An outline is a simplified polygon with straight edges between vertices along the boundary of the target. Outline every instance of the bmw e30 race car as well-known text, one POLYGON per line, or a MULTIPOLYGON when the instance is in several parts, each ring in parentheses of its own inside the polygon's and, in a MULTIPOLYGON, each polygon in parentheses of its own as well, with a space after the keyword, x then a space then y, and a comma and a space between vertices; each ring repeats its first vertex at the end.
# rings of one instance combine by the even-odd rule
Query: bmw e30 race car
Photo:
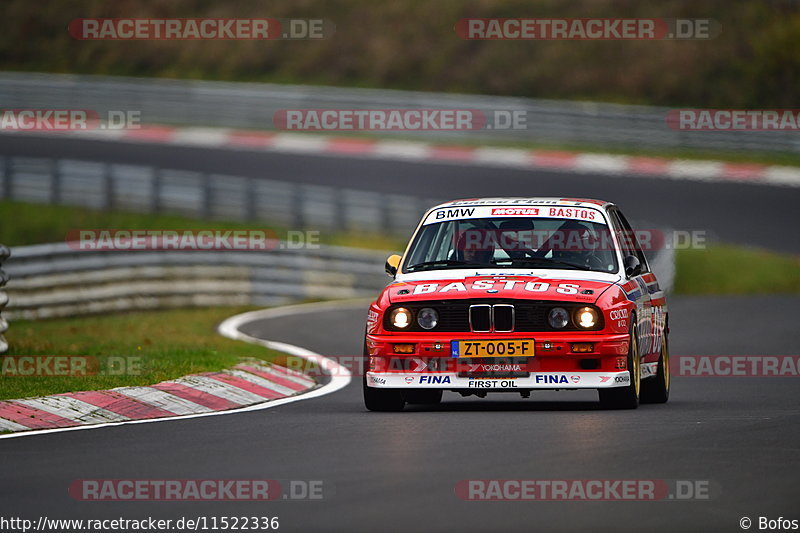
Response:
POLYGON ((528 198, 490 198, 459 200, 435 206, 424 214, 403 256, 390 255, 384 268, 394 279, 369 307, 364 348, 366 368, 363 380, 364 405, 371 411, 400 411, 407 404, 439 404, 444 390, 483 397, 490 392, 516 392, 526 398, 537 389, 597 389, 602 407, 615 409, 636 408, 640 402, 665 403, 669 396, 668 314, 665 298, 628 221, 613 203, 588 199, 528 198))

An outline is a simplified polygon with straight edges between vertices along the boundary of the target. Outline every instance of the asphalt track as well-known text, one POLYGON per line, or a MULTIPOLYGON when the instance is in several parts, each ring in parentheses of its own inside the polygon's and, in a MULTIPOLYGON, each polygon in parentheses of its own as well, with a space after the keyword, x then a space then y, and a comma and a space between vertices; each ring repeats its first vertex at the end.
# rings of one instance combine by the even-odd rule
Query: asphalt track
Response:
MULTIPOLYGON (((181 421, 115 427, 2 440, 0 446, 0 516, 67 518, 169 518, 207 516, 279 516, 282 531, 634 531, 738 531, 741 516, 799 519, 800 429, 800 389, 796 378, 720 378, 676 377, 669 404, 619 412, 599 410, 594 392, 535 393, 529 400, 499 394, 483 400, 463 399, 448 392, 441 407, 386 414, 364 412, 359 381, 332 395, 256 412, 181 421), (68 496, 67 487, 76 479, 233 479, 322 480, 324 489, 323 501, 280 501, 263 503, 79 502, 68 496), (467 502, 454 495, 456 482, 468 479, 627 479, 709 481, 712 496, 709 500, 640 502, 467 502)), ((689 229, 708 229, 724 240, 797 251, 796 190, 743 184, 710 184, 428 164, 92 142, 69 139, 43 140, 2 138, 0 153, 137 163, 408 192, 418 186, 426 195, 555 194, 604 197, 617 201, 631 217, 689 229)), ((672 355, 797 355, 797 296, 763 296, 759 297, 669 298, 672 355)), ((247 324, 243 331, 265 338, 292 343, 328 355, 359 355, 366 307, 358 306, 247 324)))
POLYGON ((688 231, 703 231, 711 239, 796 253, 800 253, 800 241, 798 237, 800 189, 733 182, 725 183, 643 177, 614 177, 597 174, 477 166, 467 164, 388 160, 219 149, 58 137, 2 135, 0 139, 0 155, 64 158, 118 163, 156 165, 165 168, 273 179, 447 199, 481 196, 557 196, 594 197, 613 201, 621 207, 628 218, 658 228, 668 227, 688 231))
MULTIPOLYGON (((464 399, 450 392, 440 407, 387 414, 364 412, 358 381, 331 395, 263 411, 184 421, 113 427, 0 441, 0 508, 3 516, 66 518, 176 518, 183 516, 278 515, 282 531, 631 531, 643 528, 656 531, 737 531, 741 516, 800 517, 797 510, 800 427, 800 389, 795 378, 674 378, 671 403, 618 412, 599 410, 592 391, 535 393, 528 401, 512 395, 490 395, 486 400, 464 399), (67 495, 67 486, 76 479, 235 479, 322 480, 323 501, 280 501, 263 503, 79 502, 67 495), (468 502, 455 497, 454 486, 464 479, 625 479, 709 481, 710 500, 639 502, 468 502)), ((793 297, 671 298, 672 354, 796 354, 796 329, 774 317, 794 315, 798 300, 793 297)), ((298 344, 328 355, 348 355, 360 352, 365 307, 349 305, 342 308, 251 323, 241 328, 248 334, 298 344)))

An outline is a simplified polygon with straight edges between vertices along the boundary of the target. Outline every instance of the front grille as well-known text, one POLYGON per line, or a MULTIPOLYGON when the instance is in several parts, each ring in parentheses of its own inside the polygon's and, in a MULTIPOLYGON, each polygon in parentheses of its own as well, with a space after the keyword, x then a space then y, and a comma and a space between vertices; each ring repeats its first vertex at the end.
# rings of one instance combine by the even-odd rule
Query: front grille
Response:
POLYGON ((493 324, 495 332, 510 332, 514 330, 515 322, 515 307, 510 304, 497 304, 492 307, 493 311, 493 324))
MULTIPOLYGON (((427 332, 488 332, 492 316, 494 320, 494 333, 511 332, 586 331, 577 327, 571 322, 564 328, 555 330, 548 325, 547 316, 552 307, 563 307, 572 314, 576 308, 587 306, 583 303, 575 303, 551 301, 500 299, 465 299, 463 300, 438 300, 410 302, 391 306, 384 315, 384 328, 391 331, 398 331, 389 324, 390 310, 396 307, 405 307, 413 313, 412 326, 402 331, 427 332), (416 317, 419 310, 426 307, 434 308, 439 315, 439 322, 433 330, 425 330, 417 324, 416 317), (472 329, 469 327, 472 319, 472 329)), ((603 329, 602 313, 600 313, 600 322, 594 330, 603 329)))
POLYGON ((469 315, 471 330, 477 332, 487 332, 491 331, 492 319, 491 321, 492 306, 485 304, 477 304, 469 307, 469 315))

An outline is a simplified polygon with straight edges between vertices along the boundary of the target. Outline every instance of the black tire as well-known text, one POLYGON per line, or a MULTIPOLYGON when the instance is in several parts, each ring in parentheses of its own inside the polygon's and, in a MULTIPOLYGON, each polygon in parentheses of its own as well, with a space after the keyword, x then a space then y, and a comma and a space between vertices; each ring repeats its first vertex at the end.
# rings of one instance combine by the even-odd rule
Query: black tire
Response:
MULTIPOLYGON (((393 412, 402 411, 405 406, 405 402, 402 393, 399 389, 384 389, 368 387, 367 385, 366 372, 369 367, 368 360, 364 360, 364 375, 362 379, 363 395, 365 407, 370 411, 383 412, 393 412)), ((365 358, 368 358, 368 354, 365 340, 363 352, 365 358)))
POLYGON ((384 412, 393 412, 402 411, 405 405, 405 401, 402 394, 401 390, 397 389, 384 389, 368 387, 366 381, 366 375, 363 379, 363 395, 366 408, 371 411, 384 412))
POLYGON ((628 386, 603 389, 598 389, 601 407, 605 409, 634 409, 638 408, 639 404, 641 380, 640 363, 640 358, 638 346, 638 339, 635 333, 635 318, 632 318, 632 323, 627 361, 627 365, 631 378, 628 386))
POLYGON ((427 405, 435 405, 441 402, 443 394, 443 390, 439 389, 412 389, 404 392, 404 399, 408 404, 427 405))
POLYGON ((670 375, 669 358, 668 337, 665 333, 661 349, 661 354, 658 363, 656 377, 642 381, 640 400, 643 403, 659 404, 660 403, 668 403, 671 377, 670 375))

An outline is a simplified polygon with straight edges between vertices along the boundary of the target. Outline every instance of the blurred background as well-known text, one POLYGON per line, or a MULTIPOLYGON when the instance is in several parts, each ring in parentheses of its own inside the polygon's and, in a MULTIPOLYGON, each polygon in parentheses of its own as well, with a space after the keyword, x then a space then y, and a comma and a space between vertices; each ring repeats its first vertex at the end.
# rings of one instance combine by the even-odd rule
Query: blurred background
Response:
POLYGON ((437 1, 397 0, 381 3, 359 0, 307 1, 146 1, 123 0, 111 3, 100 1, 38 2, 35 9, 25 0, 4 1, 4 31, 0 39, 3 70, 301 84, 431 91, 683 107, 745 108, 750 107, 791 108, 796 102, 800 56, 796 53, 800 37, 800 13, 796 2, 731 0, 639 2, 630 0, 537 1, 437 1), (722 34, 710 41, 468 41, 457 38, 453 27, 460 18, 559 18, 620 17, 633 18, 713 18, 722 25, 722 34), (322 18, 335 23, 335 36, 323 40, 262 42, 255 41, 76 41, 64 30, 74 18, 264 18, 322 18))
MULTIPOLYGON (((787 110, 797 119, 800 78, 800 3, 794 0, 494 0, 226 0, 4 0, 0 7, 0 355, 0 415, 0 433, 29 427, 12 400, 64 393, 146 386, 192 374, 224 372, 248 357, 286 364, 287 354, 220 336, 216 327, 234 314, 293 303, 338 300, 306 314, 264 315, 241 328, 250 335, 360 361, 367 304, 389 281, 383 265, 388 254, 401 252, 423 212, 437 202, 458 198, 502 196, 598 198, 615 202, 637 229, 655 237, 648 257, 669 302, 670 349, 675 356, 797 356, 797 310, 800 291, 800 133, 796 127, 770 131, 688 131, 674 128, 667 119, 680 109, 787 110), (709 18, 722 31, 705 40, 464 40, 455 30, 461 18, 709 18), (327 32, 322 39, 254 40, 83 40, 74 38, 76 19, 260 18, 325 20, 327 32), (418 131, 287 131, 276 118, 290 110, 472 110, 489 118, 490 128, 418 131), (257 231, 271 238, 268 250, 81 249, 73 240, 77 234, 134 230, 185 232, 257 231), (15 356, 54 354, 136 362, 136 366, 89 376, 14 375, 15 356), (89 129, 15 128, 13 117, 23 111, 84 110, 101 119, 89 129), (497 128, 499 116, 525 118, 519 128, 497 128), (132 119, 119 128, 108 128, 110 112, 132 119)), ((622 529, 646 522, 651 530, 733 530, 743 512, 786 517, 797 507, 798 391, 795 380, 771 377, 719 378, 680 375, 673 380, 670 404, 617 413, 598 410, 596 391, 544 392, 531 401, 500 394, 481 402, 450 395, 441 407, 411 407, 408 420, 365 414, 359 377, 337 393, 264 411, 2 441, 0 515, 106 518, 195 514, 193 504, 77 502, 65 490, 74 480, 90 478, 263 478, 324 480, 336 495, 323 503, 258 505, 259 512, 278 512, 287 530, 364 530, 366 523, 387 530, 528 530, 541 524, 553 531, 622 529), (710 479, 714 497, 705 503, 532 503, 515 507, 459 501, 452 490, 463 479, 710 479)), ((250 516, 252 503, 204 502, 200 514, 250 516)))

